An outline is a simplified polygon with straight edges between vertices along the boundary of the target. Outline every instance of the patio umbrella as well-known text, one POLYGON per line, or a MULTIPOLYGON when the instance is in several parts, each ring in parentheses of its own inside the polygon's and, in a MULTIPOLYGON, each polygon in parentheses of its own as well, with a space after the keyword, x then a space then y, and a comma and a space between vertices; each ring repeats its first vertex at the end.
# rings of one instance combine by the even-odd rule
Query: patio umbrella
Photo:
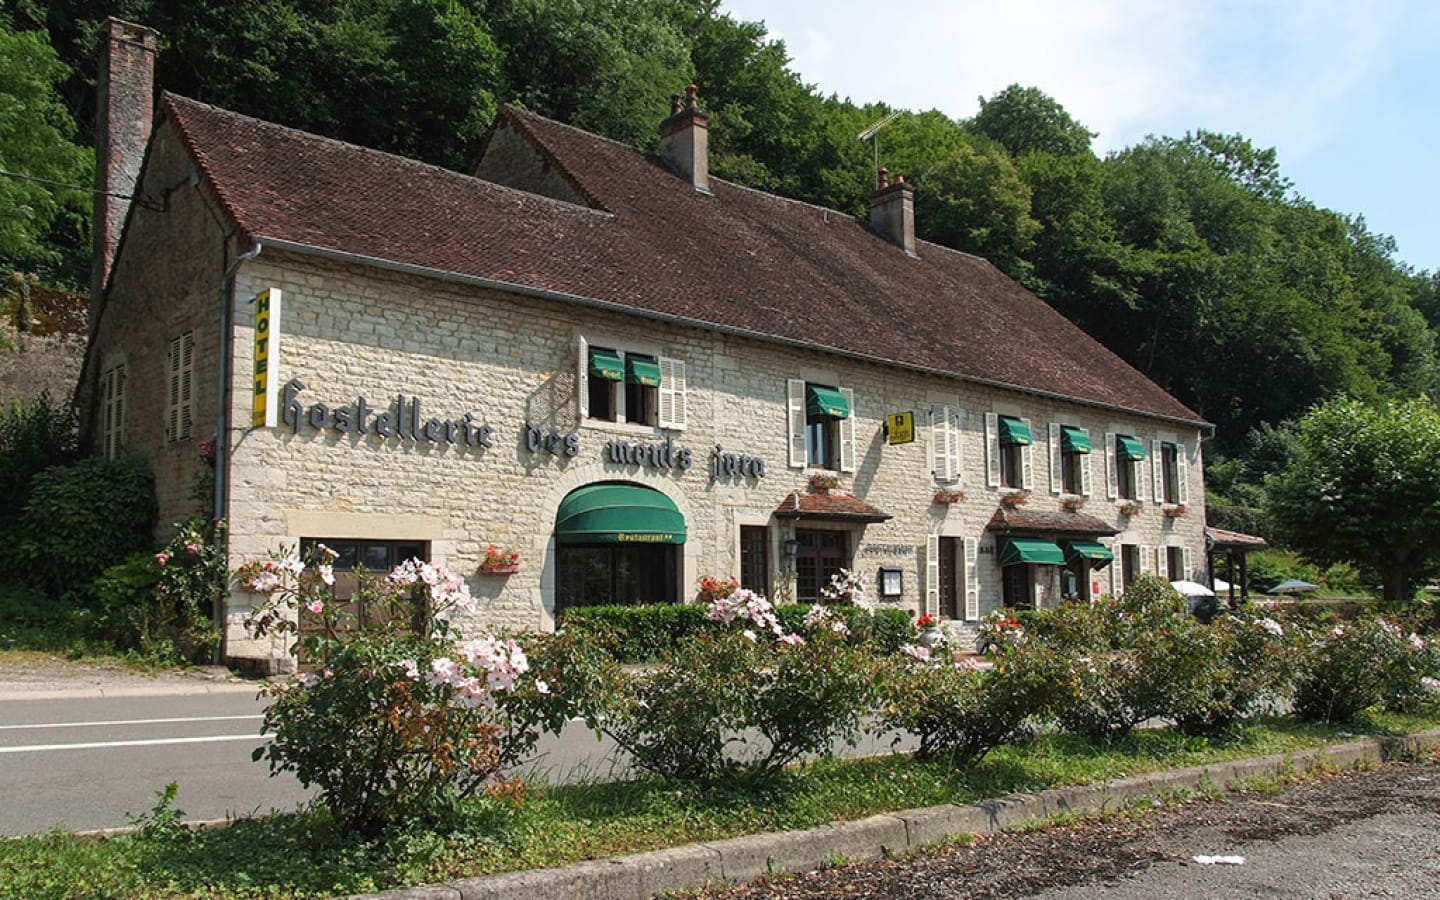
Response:
POLYGON ((1180 594, 1187 597, 1211 597, 1215 596, 1214 591, 1197 582, 1186 580, 1180 580, 1171 582, 1172 587, 1180 594))
POLYGON ((1292 594, 1319 589, 1318 585, 1300 580, 1294 579, 1290 579, 1280 584, 1271 589, 1270 593, 1275 594, 1287 593, 1292 594))
POLYGON ((1213 581, 1213 586, 1215 591, 1229 591, 1232 586, 1229 582, 1219 578, 1215 578, 1213 581))

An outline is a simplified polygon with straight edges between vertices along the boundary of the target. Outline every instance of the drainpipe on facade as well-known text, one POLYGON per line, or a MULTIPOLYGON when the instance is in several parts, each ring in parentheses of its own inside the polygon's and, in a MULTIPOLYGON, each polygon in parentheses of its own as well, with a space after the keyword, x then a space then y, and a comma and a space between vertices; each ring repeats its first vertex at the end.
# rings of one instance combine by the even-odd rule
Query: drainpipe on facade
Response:
MULTIPOLYGON (((228 476, 231 360, 233 350, 231 338, 231 315, 235 294, 235 273, 242 264, 258 256, 263 248, 259 240, 253 240, 249 250, 240 254, 224 271, 219 289, 220 301, 220 320, 217 356, 217 411, 215 449, 215 475, 213 517, 217 522, 226 520, 228 476)), ((225 592, 216 599, 212 617, 220 628, 221 637, 216 646, 214 663, 219 664, 226 658, 227 630, 225 619, 225 592)))

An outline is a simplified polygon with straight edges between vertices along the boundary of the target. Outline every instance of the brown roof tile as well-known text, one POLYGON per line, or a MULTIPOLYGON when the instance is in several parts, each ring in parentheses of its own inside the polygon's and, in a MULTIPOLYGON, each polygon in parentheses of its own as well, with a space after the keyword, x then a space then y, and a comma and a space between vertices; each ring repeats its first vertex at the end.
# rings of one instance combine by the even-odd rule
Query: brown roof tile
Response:
POLYGON ((1099 536, 1110 536, 1118 533, 1118 529, 1095 517, 1075 512, 1040 512, 1017 508, 1013 509, 1002 507, 995 512, 987 526, 988 530, 1003 533, 1030 533, 1034 532, 1084 534, 1099 536))
POLYGON ((851 494, 833 491, 794 491, 787 495, 775 510, 775 515, 779 518, 804 519, 824 519, 875 522, 887 521, 892 517, 851 494))
POLYGON ((528 113, 508 109, 496 127, 514 127, 591 205, 592 209, 500 186, 480 179, 275 125, 168 94, 162 100, 163 115, 175 126, 237 227, 247 237, 271 239, 613 304, 645 313, 838 351, 850 355, 1197 424, 1204 420, 981 258, 921 241, 915 259, 876 235, 855 217, 711 179, 712 195, 698 192, 649 154, 528 113))
POLYGON ((1224 550, 1256 550, 1263 549, 1269 546, 1267 541, 1260 537, 1213 527, 1206 527, 1206 533, 1207 539, 1215 549, 1224 550))

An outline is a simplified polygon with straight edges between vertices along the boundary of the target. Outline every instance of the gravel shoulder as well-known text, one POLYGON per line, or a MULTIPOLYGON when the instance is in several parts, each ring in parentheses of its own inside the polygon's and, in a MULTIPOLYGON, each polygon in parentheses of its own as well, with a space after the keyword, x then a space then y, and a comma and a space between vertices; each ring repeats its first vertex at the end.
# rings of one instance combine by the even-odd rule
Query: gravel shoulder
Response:
POLYGON ((898 900, 1038 897, 1069 900, 1099 896, 1121 900, 1158 900, 1162 898, 1305 897, 1440 897, 1440 762, 1393 764, 1376 770, 1348 772, 1292 785, 1280 793, 1238 794, 980 839, 911 857, 844 866, 700 895, 708 900, 844 898, 851 900, 898 900), (1193 856, 1243 856, 1242 865, 1200 865, 1193 856))
POLYGON ((72 660, 57 656, 27 651, 0 652, 0 700, 43 699, 72 696, 111 696, 256 690, 259 683, 238 677, 223 667, 211 666, 180 670, 142 671, 117 662, 72 660))

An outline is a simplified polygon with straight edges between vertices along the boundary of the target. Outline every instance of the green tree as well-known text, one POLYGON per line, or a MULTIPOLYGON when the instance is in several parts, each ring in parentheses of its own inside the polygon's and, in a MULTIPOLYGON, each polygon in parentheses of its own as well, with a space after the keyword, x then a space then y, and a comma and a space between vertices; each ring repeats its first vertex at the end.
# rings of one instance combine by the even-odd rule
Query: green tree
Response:
POLYGON ((929 240, 982 256, 1013 277, 1023 278, 1030 267, 1024 257, 1040 227, 1030 216, 1031 193, 1005 151, 988 140, 964 143, 953 153, 930 169, 916 186, 916 233, 929 240))
POLYGON ((44 181, 75 185, 90 183, 94 154, 73 143, 75 125, 55 89, 68 72, 42 33, 15 31, 0 19, 0 169, 11 174, 0 176, 0 270, 17 269, 40 272, 49 281, 80 281, 84 256, 76 260, 76 248, 83 246, 90 199, 88 190, 64 188, 44 181))
POLYGON ((1094 134, 1077 121, 1056 101, 1037 88, 1013 84, 988 99, 979 97, 981 109, 968 123, 969 128, 998 142, 1016 157, 1035 151, 1059 155, 1088 154, 1094 134))
POLYGON ((1440 569, 1440 430, 1440 414, 1427 398, 1367 405, 1353 399, 1338 399, 1312 409, 1297 423, 1292 462, 1269 483, 1270 513, 1289 545, 1320 566, 1348 561, 1379 574, 1385 602, 1394 606, 1410 599, 1421 580, 1440 569))

